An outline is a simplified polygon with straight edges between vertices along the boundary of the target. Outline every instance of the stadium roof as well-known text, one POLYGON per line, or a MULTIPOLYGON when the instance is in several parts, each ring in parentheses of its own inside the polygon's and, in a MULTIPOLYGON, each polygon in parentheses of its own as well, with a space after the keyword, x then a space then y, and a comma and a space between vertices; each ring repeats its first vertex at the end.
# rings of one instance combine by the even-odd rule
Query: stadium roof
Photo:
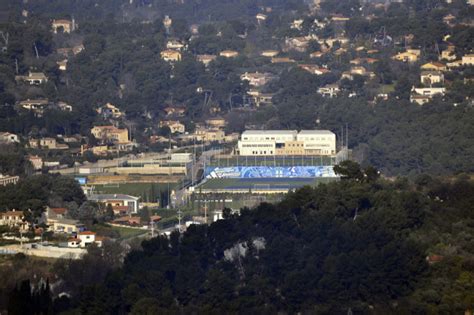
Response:
POLYGON ((335 134, 329 130, 301 130, 299 133, 299 135, 315 135, 313 134, 322 135, 330 135, 335 134))
POLYGON ((298 132, 295 130, 247 130, 243 132, 243 135, 256 135, 275 134, 279 134, 284 135, 295 134, 298 132))

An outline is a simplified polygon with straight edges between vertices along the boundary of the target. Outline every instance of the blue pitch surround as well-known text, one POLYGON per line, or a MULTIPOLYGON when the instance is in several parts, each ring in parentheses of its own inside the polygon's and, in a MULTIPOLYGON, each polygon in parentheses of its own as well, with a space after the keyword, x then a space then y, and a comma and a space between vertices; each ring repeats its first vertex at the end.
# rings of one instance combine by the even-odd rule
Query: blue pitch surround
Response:
POLYGON ((241 167, 235 166, 237 167, 206 167, 205 173, 205 177, 210 179, 213 178, 288 178, 307 178, 330 177, 337 177, 335 174, 332 166, 299 166, 285 167, 263 166, 241 167))

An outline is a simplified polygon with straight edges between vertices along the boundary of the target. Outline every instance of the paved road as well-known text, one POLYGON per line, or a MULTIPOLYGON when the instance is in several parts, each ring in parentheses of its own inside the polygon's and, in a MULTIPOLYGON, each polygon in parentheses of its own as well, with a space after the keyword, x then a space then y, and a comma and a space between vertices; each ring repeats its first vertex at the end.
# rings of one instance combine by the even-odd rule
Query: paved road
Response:
POLYGON ((188 187, 193 185, 200 181, 200 178, 198 178, 199 170, 204 170, 205 166, 208 165, 212 157, 217 154, 221 153, 221 150, 215 149, 212 150, 204 151, 199 157, 194 165, 192 172, 193 172, 192 179, 195 181, 185 186, 180 189, 176 190, 174 195, 172 199, 172 204, 175 208, 186 204, 188 195, 188 187))

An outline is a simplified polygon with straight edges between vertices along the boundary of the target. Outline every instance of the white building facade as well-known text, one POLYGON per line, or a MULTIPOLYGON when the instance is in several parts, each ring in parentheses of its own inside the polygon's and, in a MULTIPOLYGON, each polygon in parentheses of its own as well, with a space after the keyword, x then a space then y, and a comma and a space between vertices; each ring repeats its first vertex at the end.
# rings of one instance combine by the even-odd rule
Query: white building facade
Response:
POLYGON ((241 138, 238 142, 238 149, 239 155, 246 156, 271 156, 275 155, 279 156, 290 155, 326 155, 328 156, 336 154, 336 138, 335 134, 328 130, 303 130, 298 133, 296 130, 249 130, 242 133, 241 138))

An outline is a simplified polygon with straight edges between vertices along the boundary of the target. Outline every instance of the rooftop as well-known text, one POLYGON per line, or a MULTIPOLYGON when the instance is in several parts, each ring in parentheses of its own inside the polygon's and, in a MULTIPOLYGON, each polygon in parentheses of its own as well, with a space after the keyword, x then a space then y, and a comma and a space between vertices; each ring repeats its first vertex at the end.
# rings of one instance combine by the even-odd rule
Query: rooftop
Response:
POLYGON ((96 233, 91 231, 82 231, 84 232, 80 232, 79 235, 96 235, 96 233))
POLYGON ((301 130, 299 133, 299 135, 333 135, 334 133, 329 130, 301 130))
POLYGON ((242 135, 264 135, 269 134, 288 135, 296 135, 298 131, 294 130, 247 130, 243 132, 242 135))

